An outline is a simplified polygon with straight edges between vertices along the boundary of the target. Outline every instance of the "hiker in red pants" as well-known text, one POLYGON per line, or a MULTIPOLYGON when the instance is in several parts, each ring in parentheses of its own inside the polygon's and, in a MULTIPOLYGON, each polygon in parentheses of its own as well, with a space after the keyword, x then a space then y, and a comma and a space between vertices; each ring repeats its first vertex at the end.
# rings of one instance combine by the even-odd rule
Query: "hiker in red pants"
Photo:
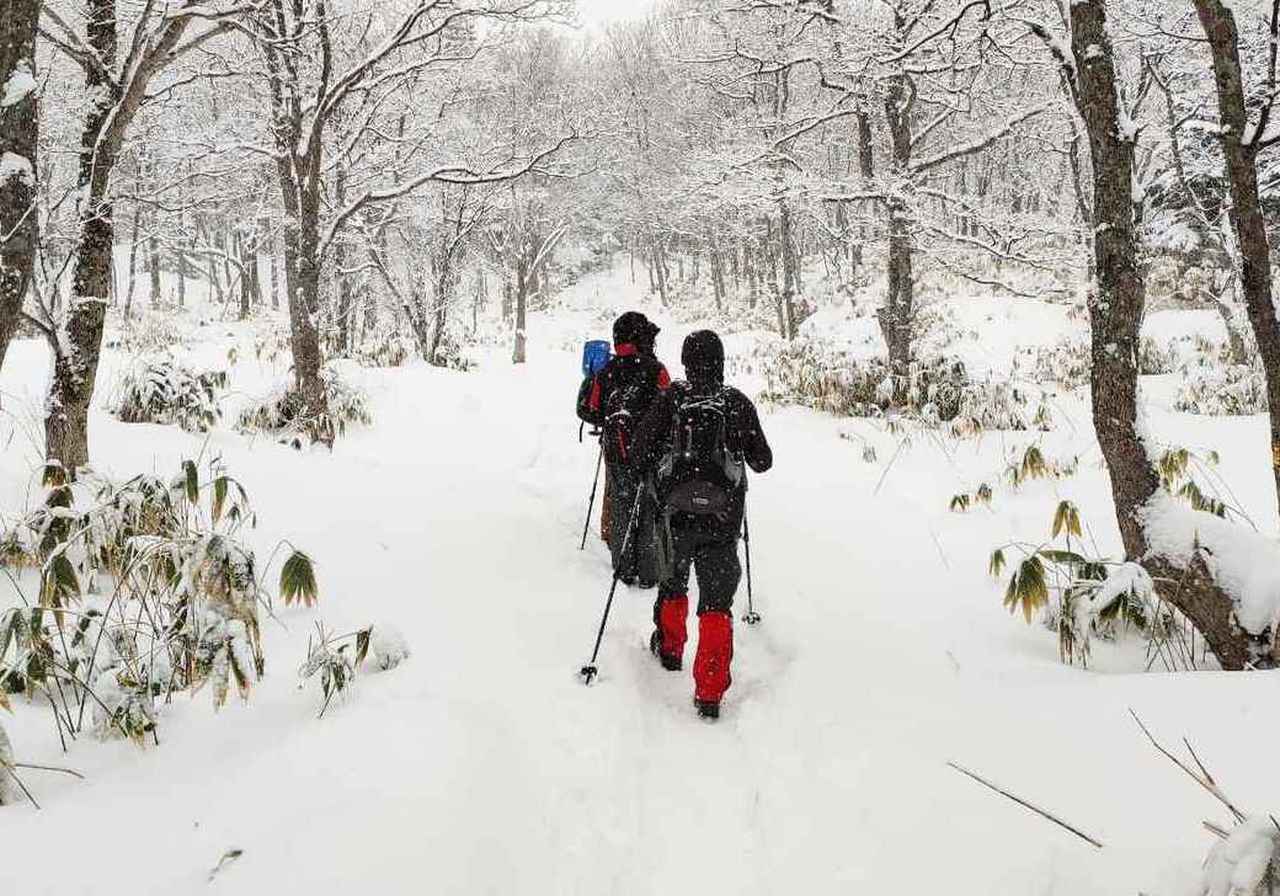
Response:
POLYGON ((682 670, 691 570, 698 578, 699 643, 694 661, 695 705, 702 718, 718 719, 721 699, 731 683, 730 669, 733 651, 732 604, 742 573, 736 546, 742 528, 747 484, 744 465, 761 474, 771 468, 773 459, 754 405, 743 393, 723 383, 724 351, 719 337, 713 331, 698 331, 686 338, 681 355, 688 381, 675 383, 655 400, 633 438, 632 464, 655 476, 660 508, 659 535, 662 574, 654 610, 655 629, 649 648, 667 670, 682 670))

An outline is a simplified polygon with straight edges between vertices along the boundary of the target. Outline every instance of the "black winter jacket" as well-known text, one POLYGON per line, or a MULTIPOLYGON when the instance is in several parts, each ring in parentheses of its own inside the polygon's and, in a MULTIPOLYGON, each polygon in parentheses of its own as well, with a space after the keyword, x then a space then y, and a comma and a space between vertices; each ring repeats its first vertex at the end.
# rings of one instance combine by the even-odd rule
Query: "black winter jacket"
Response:
POLYGON ((671 381, 666 368, 652 353, 639 351, 629 344, 616 346, 617 354, 595 375, 584 380, 577 397, 577 414, 582 421, 605 429, 602 437, 607 459, 612 463, 631 463, 633 432, 660 393, 670 387, 671 381), (616 419, 608 419, 612 414, 616 419))
MULTIPOLYGON (((724 388, 726 394, 726 446, 731 454, 742 459, 755 473, 764 473, 772 467, 773 455, 762 429, 756 408, 749 398, 736 388, 724 386, 717 380, 693 381, 688 383, 677 382, 654 401, 635 433, 632 441, 631 464, 646 474, 652 473, 670 448, 675 410, 675 401, 687 395, 712 395, 724 388)), ((732 507, 723 518, 676 513, 671 516, 672 528, 696 530, 729 538, 736 537, 741 528, 748 480, 744 477, 734 495, 732 507)))

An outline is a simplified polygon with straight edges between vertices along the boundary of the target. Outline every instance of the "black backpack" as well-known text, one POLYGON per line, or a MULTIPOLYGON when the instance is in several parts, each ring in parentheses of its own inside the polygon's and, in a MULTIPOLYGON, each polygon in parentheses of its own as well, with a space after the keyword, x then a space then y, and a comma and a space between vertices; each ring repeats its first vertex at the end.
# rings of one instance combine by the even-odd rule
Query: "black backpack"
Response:
POLYGON ((669 451, 658 466, 658 490, 668 508, 674 511, 699 515, 716 515, 726 513, 732 506, 733 494, 741 485, 744 476, 743 461, 730 453, 727 443, 728 419, 728 390, 724 386, 711 395, 695 394, 686 386, 677 386, 673 399, 673 417, 669 451))
POLYGON ((617 376, 609 389, 603 410, 603 429, 602 442, 605 458, 609 463, 627 465, 634 432, 639 422, 641 398, 648 387, 643 383, 634 381, 626 382, 616 382, 617 376))

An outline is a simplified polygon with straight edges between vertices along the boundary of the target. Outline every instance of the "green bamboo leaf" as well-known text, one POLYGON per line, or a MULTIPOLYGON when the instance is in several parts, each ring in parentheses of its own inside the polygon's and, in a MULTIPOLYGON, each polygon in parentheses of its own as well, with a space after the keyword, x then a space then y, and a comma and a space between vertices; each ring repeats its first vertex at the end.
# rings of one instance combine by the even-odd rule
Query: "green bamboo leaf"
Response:
POLYGON ((359 666, 363 662, 367 655, 370 646, 372 626, 357 632, 356 638, 356 649, 355 666, 359 666))
POLYGON ((318 592, 312 560, 303 552, 294 550, 282 566, 280 580, 280 592, 287 607, 297 600, 309 608, 317 601, 318 592))
POLYGON ((1043 549, 1038 552, 1043 559, 1053 563, 1070 566, 1085 566, 1088 562, 1085 557, 1075 552, 1065 550, 1049 549, 1043 549))
POLYGON ((1067 518, 1067 522, 1068 532, 1078 537, 1083 537, 1082 526, 1078 507, 1072 502, 1067 518))
POLYGON ((194 505, 198 500, 199 494, 199 480, 198 471, 194 461, 187 460, 183 462, 185 494, 188 502, 194 505))
POLYGON ((214 480, 213 487, 212 519, 215 524, 219 521, 222 515, 224 503, 227 495, 227 480, 225 476, 220 476, 214 480))
POLYGON ((1034 611, 1048 604, 1049 598, 1044 566, 1039 557, 1033 554, 1021 564, 1018 576, 1018 598, 1022 606, 1025 619, 1030 624, 1034 611))
POLYGON ((1006 565, 1006 561, 1003 549, 996 549, 991 555, 989 565, 989 572, 992 577, 999 577, 1006 565))

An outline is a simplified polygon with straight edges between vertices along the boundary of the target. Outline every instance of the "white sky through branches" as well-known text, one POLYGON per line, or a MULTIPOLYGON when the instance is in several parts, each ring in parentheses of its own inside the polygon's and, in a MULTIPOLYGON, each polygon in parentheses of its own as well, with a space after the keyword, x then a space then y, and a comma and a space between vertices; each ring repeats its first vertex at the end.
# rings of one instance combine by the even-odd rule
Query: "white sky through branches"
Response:
POLYGON ((578 12, 580 20, 585 25, 597 25, 630 19, 643 18, 652 8, 652 4, 647 0, 578 0, 578 12))

